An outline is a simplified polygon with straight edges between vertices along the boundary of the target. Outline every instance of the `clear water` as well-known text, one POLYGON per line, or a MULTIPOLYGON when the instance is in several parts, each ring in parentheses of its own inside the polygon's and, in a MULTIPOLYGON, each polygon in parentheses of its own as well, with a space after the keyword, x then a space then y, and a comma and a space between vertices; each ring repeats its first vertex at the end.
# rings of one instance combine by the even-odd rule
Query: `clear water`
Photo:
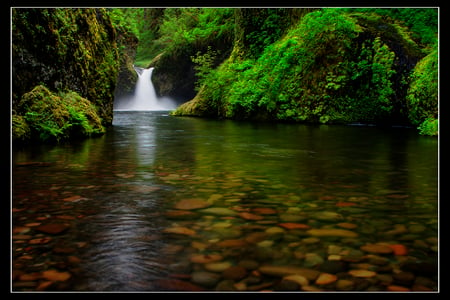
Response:
MULTIPOLYGON (((293 266, 326 272, 324 262, 339 260, 343 265, 334 275, 354 282, 350 290, 379 291, 398 285, 414 291, 418 287, 434 290, 438 289, 438 139, 418 135, 414 129, 400 128, 255 123, 172 117, 166 112, 115 112, 113 125, 104 136, 75 143, 52 146, 37 146, 13 149, 12 184, 12 290, 23 291, 39 289, 89 291, 147 291, 170 290, 219 290, 229 285, 238 290, 275 290, 280 288, 281 275, 274 276, 262 273, 260 266, 293 266), (196 262, 193 257, 221 255, 218 262, 247 270, 242 278, 233 278, 219 270, 209 271, 214 266, 196 262), (376 253, 360 250, 366 244, 403 245, 408 254, 376 253), (70 274, 70 279, 54 281, 45 289, 46 277, 38 275, 49 270, 70 274), (39 231, 37 227, 48 223, 67 224, 68 229, 58 234, 39 231), (349 271, 354 269, 372 270, 377 274, 369 278, 351 277, 349 271), (323 232, 329 229, 344 230, 344 234, 313 235, 312 228, 323 232), (186 209, 176 205, 187 203, 208 203, 206 208, 186 209), (396 278, 402 272, 413 273, 413 279, 407 281, 396 278), (199 272, 206 276, 212 283, 201 282, 199 272)), ((322 286, 311 279, 308 285, 297 290, 337 290, 337 282, 322 286)))

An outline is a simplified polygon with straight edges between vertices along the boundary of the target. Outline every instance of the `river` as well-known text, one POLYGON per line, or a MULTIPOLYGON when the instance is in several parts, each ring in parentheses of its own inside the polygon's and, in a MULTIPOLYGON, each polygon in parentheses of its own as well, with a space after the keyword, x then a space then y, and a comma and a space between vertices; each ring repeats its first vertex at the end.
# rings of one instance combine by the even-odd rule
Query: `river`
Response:
POLYGON ((199 290, 248 291, 273 290, 308 291, 438 291, 439 285, 438 139, 420 136, 415 129, 362 126, 341 126, 257 123, 169 116, 167 112, 156 111, 138 112, 115 111, 113 125, 104 136, 67 144, 13 148, 12 159, 11 291, 195 291, 199 290))

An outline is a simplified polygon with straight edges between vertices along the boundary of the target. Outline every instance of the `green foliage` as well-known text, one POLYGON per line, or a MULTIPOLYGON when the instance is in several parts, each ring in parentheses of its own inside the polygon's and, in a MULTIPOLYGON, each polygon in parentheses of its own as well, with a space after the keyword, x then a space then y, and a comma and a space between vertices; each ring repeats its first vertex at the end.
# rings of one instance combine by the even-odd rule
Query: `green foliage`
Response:
POLYGON ((97 114, 96 109, 91 103, 74 92, 62 93, 58 96, 43 86, 37 86, 30 92, 23 95, 20 105, 22 109, 25 113, 22 121, 19 117, 15 117, 16 122, 13 122, 13 137, 24 140, 29 137, 33 139, 45 142, 59 141, 76 137, 89 137, 94 135, 103 134, 105 130, 101 124, 101 120, 97 114), (23 133, 25 127, 29 127, 30 135, 23 133))
POLYGON ((227 111, 227 117, 247 118, 253 115, 262 116, 274 119, 300 121, 328 121, 329 117, 323 115, 329 99, 328 90, 338 91, 346 80, 346 75, 342 73, 339 67, 346 49, 350 47, 352 37, 356 36, 356 27, 353 21, 333 10, 329 9, 311 13, 305 16, 300 24, 288 32, 285 37, 273 44, 266 47, 260 57, 254 62, 254 66, 244 71, 236 77, 238 81, 231 87, 228 100, 227 111))
POLYGON ((438 119, 431 118, 427 118, 418 128, 420 134, 425 135, 433 136, 437 136, 439 130, 438 119))
MULTIPOLYGON (((201 78, 197 96, 188 105, 180 107, 176 114, 183 114, 184 107, 189 108, 190 113, 199 112, 203 115, 240 119, 253 119, 324 123, 377 122, 389 122, 396 117, 406 118, 404 109, 406 90, 409 84, 409 74, 415 63, 423 54, 417 45, 411 38, 411 33, 393 18, 380 16, 373 13, 349 12, 345 9, 321 9, 305 15, 297 25, 291 27, 287 32, 273 31, 272 35, 265 30, 244 35, 244 45, 237 43, 229 59, 218 68, 213 70, 210 54, 198 55, 195 60, 201 78), (247 50, 251 55, 238 54, 247 50)), ((274 18, 269 18, 264 26, 256 20, 262 15, 267 16, 271 12, 243 11, 243 15, 256 15, 255 19, 241 21, 240 27, 247 29, 257 24, 266 29, 275 23, 274 18)), ((428 121, 423 126, 423 132, 430 128, 433 122, 428 121)), ((431 103, 430 107, 437 109, 437 103, 431 103)))
POLYGON ((158 33, 161 37, 153 42, 163 47, 165 53, 174 57, 186 53, 191 53, 193 50, 206 48, 209 45, 214 45, 231 43, 232 41, 234 27, 233 16, 233 9, 225 8, 168 8, 164 10, 164 15, 158 33))
POLYGON ((191 56, 191 59, 195 66, 196 75, 198 79, 196 83, 196 89, 198 92, 200 88, 207 80, 211 81, 213 76, 212 72, 216 63, 219 51, 212 50, 211 46, 209 46, 206 52, 202 54, 199 50, 195 56, 191 56))
POLYGON ((438 25, 438 8, 424 8, 416 7, 414 8, 347 8, 346 11, 356 11, 368 14, 372 14, 374 13, 381 16, 388 16, 393 19, 399 20, 413 32, 412 36, 426 46, 432 46, 437 43, 438 25))
POLYGON ((351 77, 352 84, 351 87, 358 87, 353 89, 349 96, 353 99, 351 104, 354 109, 357 116, 357 121, 365 120, 368 121, 376 121, 385 117, 390 114, 393 108, 391 97, 394 93, 392 86, 392 77, 395 73, 393 66, 395 55, 393 51, 377 37, 373 41, 372 46, 363 43, 357 60, 350 63, 350 67, 353 71, 351 77))
POLYGON ((411 76, 411 81, 407 96, 406 96, 409 118, 412 124, 419 125, 423 129, 428 128, 434 123, 429 120, 437 120, 438 116, 438 49, 436 48, 415 66, 413 74, 411 76))

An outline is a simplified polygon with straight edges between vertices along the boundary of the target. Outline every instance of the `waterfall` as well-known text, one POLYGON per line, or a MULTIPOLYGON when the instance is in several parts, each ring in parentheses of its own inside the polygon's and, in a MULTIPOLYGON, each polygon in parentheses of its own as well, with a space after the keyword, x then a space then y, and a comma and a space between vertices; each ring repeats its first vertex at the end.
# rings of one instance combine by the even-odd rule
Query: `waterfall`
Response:
POLYGON ((176 104, 172 99, 165 97, 159 98, 156 94, 153 84, 151 80, 152 73, 154 68, 144 69, 145 68, 133 67, 139 76, 136 85, 134 93, 131 97, 124 98, 119 100, 114 110, 123 111, 154 111, 171 110, 176 108, 176 104))

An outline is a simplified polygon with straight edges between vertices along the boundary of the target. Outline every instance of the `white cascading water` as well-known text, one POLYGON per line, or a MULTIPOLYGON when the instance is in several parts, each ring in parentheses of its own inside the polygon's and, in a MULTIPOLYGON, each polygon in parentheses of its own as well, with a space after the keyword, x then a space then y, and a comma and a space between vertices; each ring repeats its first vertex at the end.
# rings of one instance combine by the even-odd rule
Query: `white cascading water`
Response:
POLYGON ((153 84, 151 80, 152 73, 154 68, 144 69, 145 68, 134 67, 139 77, 138 78, 134 94, 131 98, 125 99, 119 102, 115 110, 134 111, 154 111, 171 110, 176 108, 175 102, 171 99, 166 97, 158 98, 155 91, 153 84))

